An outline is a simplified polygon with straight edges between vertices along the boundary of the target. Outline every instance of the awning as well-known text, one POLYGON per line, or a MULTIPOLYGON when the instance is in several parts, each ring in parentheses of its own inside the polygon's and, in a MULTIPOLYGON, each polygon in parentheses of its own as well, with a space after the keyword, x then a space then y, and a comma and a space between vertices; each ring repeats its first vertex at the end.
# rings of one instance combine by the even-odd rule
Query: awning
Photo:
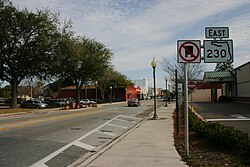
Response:
POLYGON ((235 77, 234 76, 231 72, 227 71, 208 71, 210 72, 206 72, 204 73, 203 82, 230 82, 235 81, 235 77))

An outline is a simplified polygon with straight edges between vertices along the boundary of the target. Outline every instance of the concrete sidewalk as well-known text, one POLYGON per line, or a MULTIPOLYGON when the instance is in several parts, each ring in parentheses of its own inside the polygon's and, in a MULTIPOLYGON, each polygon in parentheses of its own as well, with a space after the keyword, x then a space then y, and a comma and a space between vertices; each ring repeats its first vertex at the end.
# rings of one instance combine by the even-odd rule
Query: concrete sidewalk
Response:
POLYGON ((160 119, 154 120, 147 120, 131 131, 126 136, 122 138, 113 145, 106 148, 100 155, 100 153, 93 157, 91 157, 86 161, 79 165, 78 167, 141 167, 145 166, 150 167, 159 167, 170 166, 177 167, 186 166, 177 152, 174 146, 173 133, 173 124, 172 113, 175 107, 175 102, 165 107, 163 106, 157 109, 157 114, 160 119))

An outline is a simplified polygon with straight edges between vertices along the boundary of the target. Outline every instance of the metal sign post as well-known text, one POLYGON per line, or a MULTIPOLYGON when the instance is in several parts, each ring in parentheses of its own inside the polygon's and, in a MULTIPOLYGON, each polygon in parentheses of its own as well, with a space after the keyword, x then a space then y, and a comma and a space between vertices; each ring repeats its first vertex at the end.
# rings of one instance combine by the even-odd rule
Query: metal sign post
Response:
POLYGON ((177 69, 175 69, 175 85, 176 93, 175 91, 176 97, 176 124, 177 136, 179 136, 179 121, 180 119, 179 108, 178 99, 179 101, 178 96, 179 92, 178 91, 178 82, 177 73, 177 69))
MULTIPOLYGON (((213 38, 213 40, 204 40, 204 45, 203 49, 204 55, 204 62, 207 63, 231 63, 234 61, 233 58, 233 40, 222 40, 222 38, 229 38, 229 28, 227 27, 206 27, 205 32, 206 38, 213 38), (216 38, 218 39, 219 38, 221 40, 216 40, 216 38)), ((184 101, 185 123, 185 148, 187 158, 189 155, 189 132, 188 111, 188 68, 187 63, 200 63, 201 61, 201 54, 200 56, 201 48, 201 44, 200 40, 178 40, 177 43, 177 59, 178 63, 184 63, 184 101)), ((195 83, 191 82, 189 84, 190 90, 195 89, 195 83)))
POLYGON ((188 84, 187 79, 188 81, 188 77, 187 73, 188 69, 187 63, 184 63, 184 97, 185 97, 184 101, 184 105, 185 121, 185 147, 186 157, 190 156, 189 155, 189 128, 188 113, 188 86, 187 86, 188 84))
POLYGON ((184 63, 184 104, 185 122, 185 150, 187 158, 189 155, 189 132, 188 113, 188 72, 188 68, 187 63, 199 63, 201 62, 201 58, 200 51, 201 47, 200 40, 191 40, 193 41, 187 40, 178 40, 177 43, 178 63, 184 63))

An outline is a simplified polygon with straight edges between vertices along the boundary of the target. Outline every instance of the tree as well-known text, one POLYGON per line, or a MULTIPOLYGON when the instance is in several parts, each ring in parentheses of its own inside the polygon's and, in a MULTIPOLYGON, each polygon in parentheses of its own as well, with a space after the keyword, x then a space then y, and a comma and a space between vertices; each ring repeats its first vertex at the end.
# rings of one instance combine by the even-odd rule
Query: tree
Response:
MULTIPOLYGON (((174 56, 170 57, 164 57, 161 62, 162 66, 163 66, 163 70, 168 74, 169 78, 168 80, 170 80, 174 81, 175 79, 175 69, 179 70, 178 71, 177 77, 179 80, 183 80, 184 78, 183 79, 184 68, 184 64, 182 63, 178 63, 177 60, 177 56, 174 56)), ((204 64, 200 63, 187 63, 188 69, 188 76, 189 80, 194 80, 198 78, 204 71, 205 69, 204 64)))
POLYGON ((110 61, 113 53, 102 44, 94 40, 83 37, 73 37, 70 35, 66 35, 62 37, 60 44, 60 48, 57 53, 57 61, 54 65, 58 66, 54 68, 59 78, 66 80, 71 83, 73 83, 76 87, 76 91, 77 97, 76 101, 79 105, 81 90, 82 86, 87 84, 98 79, 99 77, 103 75, 106 70, 110 65, 110 61))
POLYGON ((215 69, 215 71, 232 71, 233 69, 233 64, 231 63, 217 63, 215 69))
POLYGON ((11 87, 8 85, 2 88, 0 88, 0 97, 6 99, 8 99, 9 100, 11 96, 11 87))
POLYGON ((21 11, 14 7, 10 1, 4 1, 0 0, 0 68, 0 79, 6 81, 10 84, 12 89, 11 94, 11 103, 10 107, 15 107, 17 103, 17 87, 20 82, 25 78, 37 75, 42 76, 47 72, 48 63, 51 58, 51 52, 57 44, 57 37, 59 36, 58 29, 58 20, 56 16, 49 13, 49 11, 38 11, 35 13, 30 12, 25 9, 21 11))
POLYGON ((101 95, 104 100, 105 98, 104 94, 105 95, 110 88, 111 85, 114 88, 125 88, 132 83, 131 82, 131 81, 127 79, 127 77, 119 72, 115 71, 113 68, 109 68, 102 76, 98 78, 98 86, 100 89, 101 95))

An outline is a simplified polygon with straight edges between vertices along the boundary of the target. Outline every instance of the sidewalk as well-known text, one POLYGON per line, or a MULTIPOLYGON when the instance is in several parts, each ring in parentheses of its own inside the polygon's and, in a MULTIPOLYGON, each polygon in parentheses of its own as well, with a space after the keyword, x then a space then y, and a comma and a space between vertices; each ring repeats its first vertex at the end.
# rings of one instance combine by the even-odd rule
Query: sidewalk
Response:
POLYGON ((78 167, 119 167, 140 167, 144 166, 151 167, 161 167, 168 166, 179 167, 186 166, 177 152, 174 146, 173 135, 173 126, 172 113, 175 107, 175 102, 166 107, 162 106, 163 107, 158 108, 157 113, 159 119, 155 120, 148 119, 139 126, 130 132, 129 134, 122 138, 112 146, 111 146, 99 156, 91 157, 86 161, 79 165, 78 167))

